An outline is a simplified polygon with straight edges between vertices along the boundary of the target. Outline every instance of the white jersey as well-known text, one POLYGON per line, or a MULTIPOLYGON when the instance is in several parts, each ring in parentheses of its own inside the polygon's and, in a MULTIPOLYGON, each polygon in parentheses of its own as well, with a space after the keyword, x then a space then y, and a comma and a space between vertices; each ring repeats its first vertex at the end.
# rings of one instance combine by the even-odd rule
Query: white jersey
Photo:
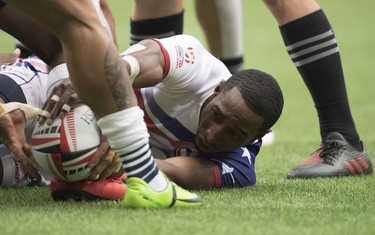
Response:
MULTIPOLYGON (((19 102, 26 103, 35 107, 42 107, 44 102, 46 99, 46 88, 48 77, 49 67, 37 57, 32 57, 25 59, 18 59, 14 62, 10 64, 5 64, 0 67, 0 97, 6 102, 19 102)), ((7 175, 0 184, 3 186, 24 186, 33 183, 31 177, 22 169, 18 163, 14 162, 8 149, 4 145, 0 145, 0 157, 4 167, 4 176, 7 175)), ((27 140, 31 139, 31 134, 36 122, 35 119, 27 121, 25 132, 27 140)), ((42 172, 42 174, 47 181, 49 177, 42 172)))
MULTIPOLYGON (((25 97, 26 103, 35 107, 41 107, 46 99, 46 86, 48 78, 49 68, 43 61, 36 57, 32 57, 25 59, 18 59, 14 62, 10 64, 5 64, 0 67, 0 75, 6 76, 10 78, 13 82, 17 84, 20 89, 25 97)), ((2 86, 0 92, 1 92, 0 96, 5 102, 16 101, 14 97, 14 90, 7 90, 2 86)))
POLYGON ((165 76, 162 82, 154 87, 143 88, 136 91, 138 99, 138 103, 145 112, 145 119, 150 135, 150 145, 161 150, 168 156, 175 156, 179 155, 192 156, 198 153, 194 145, 194 138, 198 127, 199 115, 200 111, 205 100, 214 93, 214 89, 219 85, 220 81, 228 79, 232 75, 223 63, 208 52, 196 38, 186 35, 180 35, 178 36, 156 40, 162 48, 166 62, 165 76))

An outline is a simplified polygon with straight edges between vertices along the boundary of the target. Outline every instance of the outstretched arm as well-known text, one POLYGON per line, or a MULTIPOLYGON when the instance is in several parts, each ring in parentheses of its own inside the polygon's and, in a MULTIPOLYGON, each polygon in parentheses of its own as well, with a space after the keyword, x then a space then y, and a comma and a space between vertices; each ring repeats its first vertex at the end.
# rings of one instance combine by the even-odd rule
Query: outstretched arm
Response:
POLYGON ((215 184, 215 177, 213 165, 211 161, 194 157, 185 157, 181 156, 160 160, 162 159, 156 159, 157 164, 160 169, 173 181, 179 185, 187 189, 213 189, 215 184))

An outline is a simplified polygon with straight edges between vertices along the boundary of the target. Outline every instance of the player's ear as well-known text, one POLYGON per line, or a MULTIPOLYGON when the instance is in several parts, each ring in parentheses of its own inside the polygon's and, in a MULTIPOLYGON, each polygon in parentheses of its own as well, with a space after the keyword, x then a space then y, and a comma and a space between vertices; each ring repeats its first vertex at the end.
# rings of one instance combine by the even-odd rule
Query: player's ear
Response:
POLYGON ((222 88, 222 87, 225 82, 225 80, 222 80, 216 87, 214 90, 214 94, 215 94, 219 93, 222 88))
POLYGON ((265 135, 273 131, 270 129, 268 129, 268 130, 262 133, 259 133, 258 137, 257 135, 257 139, 263 138, 265 135))

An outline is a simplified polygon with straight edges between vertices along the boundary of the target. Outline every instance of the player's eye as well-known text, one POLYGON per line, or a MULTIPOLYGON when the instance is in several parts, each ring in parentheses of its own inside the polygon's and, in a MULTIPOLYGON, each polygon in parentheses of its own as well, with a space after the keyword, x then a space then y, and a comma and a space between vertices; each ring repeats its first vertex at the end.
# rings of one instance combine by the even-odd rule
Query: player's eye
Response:
POLYGON ((213 106, 211 110, 213 114, 213 115, 216 120, 221 120, 221 116, 217 109, 214 107, 213 106))

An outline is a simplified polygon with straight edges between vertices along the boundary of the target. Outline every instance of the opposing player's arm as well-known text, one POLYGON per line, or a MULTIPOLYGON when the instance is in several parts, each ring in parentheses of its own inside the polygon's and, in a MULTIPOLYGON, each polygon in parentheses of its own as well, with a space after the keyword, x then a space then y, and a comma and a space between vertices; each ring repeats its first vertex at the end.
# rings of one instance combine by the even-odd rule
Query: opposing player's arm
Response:
POLYGON ((215 175, 213 165, 211 161, 194 157, 185 157, 181 156, 179 157, 175 157, 162 160, 160 159, 156 159, 157 164, 160 169, 173 181, 179 185, 187 189, 213 189, 215 184, 215 175))
POLYGON ((161 82, 164 77, 165 64, 165 59, 161 49, 158 43, 152 40, 144 40, 139 43, 131 47, 122 54, 122 56, 127 63, 127 68, 131 76, 132 72, 133 74, 134 67, 138 67, 139 73, 135 77, 133 83, 133 88, 138 88, 154 86, 161 82), (135 57, 136 61, 127 59, 126 56, 130 56, 135 57), (134 62, 137 63, 139 64, 134 64, 134 62))

